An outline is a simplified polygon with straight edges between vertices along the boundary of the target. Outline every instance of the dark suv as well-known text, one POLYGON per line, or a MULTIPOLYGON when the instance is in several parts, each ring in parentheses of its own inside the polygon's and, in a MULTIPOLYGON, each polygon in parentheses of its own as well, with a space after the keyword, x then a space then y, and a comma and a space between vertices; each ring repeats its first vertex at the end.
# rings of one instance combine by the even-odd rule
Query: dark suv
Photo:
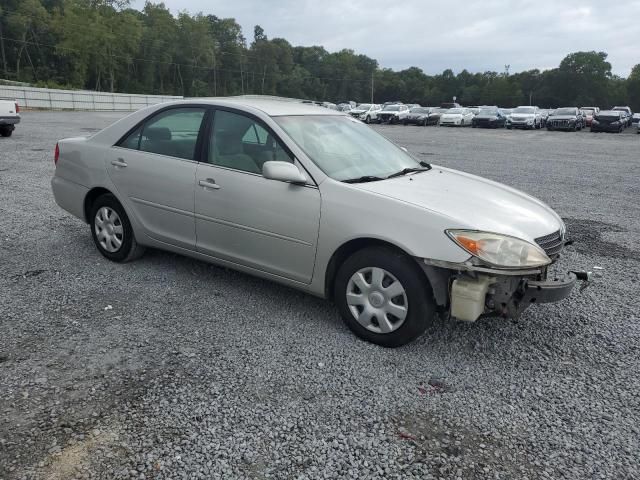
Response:
POLYGON ((564 107, 556 109, 547 119, 546 124, 547 130, 570 130, 574 131, 581 130, 584 126, 584 119, 581 110, 575 107, 564 107))

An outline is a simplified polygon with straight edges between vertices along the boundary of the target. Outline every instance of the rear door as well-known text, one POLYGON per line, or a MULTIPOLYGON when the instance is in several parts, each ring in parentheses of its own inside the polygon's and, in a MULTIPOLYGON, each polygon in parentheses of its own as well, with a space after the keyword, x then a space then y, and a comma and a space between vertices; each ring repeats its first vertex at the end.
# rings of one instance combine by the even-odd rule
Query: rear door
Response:
POLYGON ((189 249, 195 249, 194 186, 203 125, 208 110, 204 107, 181 106, 166 109, 154 114, 111 149, 105 160, 107 170, 121 197, 125 199, 126 205, 142 225, 147 235, 159 241, 189 249))
POLYGON ((311 181, 306 185, 298 185, 267 179, 262 176, 262 165, 269 160, 295 162, 294 158, 268 127, 259 120, 240 111, 218 109, 215 113, 211 130, 203 147, 208 153, 198 166, 195 197, 195 208, 197 239, 197 249, 206 254, 303 283, 310 283, 313 273, 320 218, 320 192, 311 181))

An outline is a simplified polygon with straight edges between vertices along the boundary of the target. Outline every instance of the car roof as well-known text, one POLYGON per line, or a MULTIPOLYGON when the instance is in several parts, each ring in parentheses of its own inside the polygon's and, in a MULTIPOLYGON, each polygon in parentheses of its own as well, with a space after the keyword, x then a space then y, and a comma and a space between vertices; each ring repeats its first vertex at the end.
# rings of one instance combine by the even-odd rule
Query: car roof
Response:
POLYGON ((269 116, 310 115, 347 115, 341 112, 323 107, 312 103, 304 103, 300 100, 282 98, 274 97, 274 98, 258 96, 239 96, 235 97, 216 97, 196 98, 187 100, 170 102, 175 105, 186 104, 209 104, 213 106, 242 107, 259 110, 269 116))

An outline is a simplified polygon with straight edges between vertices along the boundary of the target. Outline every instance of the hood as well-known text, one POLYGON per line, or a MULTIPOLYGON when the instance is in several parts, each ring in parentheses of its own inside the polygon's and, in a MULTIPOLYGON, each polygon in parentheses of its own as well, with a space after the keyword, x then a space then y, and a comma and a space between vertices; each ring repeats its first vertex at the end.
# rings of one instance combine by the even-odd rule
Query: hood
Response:
POLYGON ((461 118, 463 115, 464 114, 456 113, 445 113, 440 117, 453 118, 461 118))
POLYGON ((368 111, 369 110, 365 110, 356 108, 349 111, 349 113, 354 114, 362 114, 368 111))
POLYGON ((496 119, 497 117, 497 115, 496 114, 490 115, 486 114, 488 115, 476 115, 475 118, 480 119, 496 119))
POLYGON ((537 238, 558 231, 564 223, 552 209, 542 202, 520 191, 493 181, 455 170, 434 166, 428 171, 382 181, 357 184, 351 186, 407 203, 415 205, 451 218, 451 228, 465 228, 506 234, 533 242, 537 238))
POLYGON ((536 114, 532 113, 512 113, 508 115, 516 118, 534 118, 536 114))
POLYGON ((578 118, 574 115, 553 115, 547 118, 550 120, 575 120, 578 118))

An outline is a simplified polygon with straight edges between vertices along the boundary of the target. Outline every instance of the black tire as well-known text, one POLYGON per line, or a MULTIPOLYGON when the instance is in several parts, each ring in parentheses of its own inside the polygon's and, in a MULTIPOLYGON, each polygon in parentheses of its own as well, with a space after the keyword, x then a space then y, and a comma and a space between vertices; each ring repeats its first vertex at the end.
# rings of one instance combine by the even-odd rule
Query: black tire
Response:
POLYGON ((13 129, 9 127, 4 127, 6 128, 0 128, 0 136, 5 137, 11 137, 12 133, 13 133, 13 129))
POLYGON ((403 121, 403 126, 407 126, 408 125, 408 121, 406 120, 403 121))
POLYGON ((507 126, 506 128, 510 130, 512 129, 512 126, 507 126))
POLYGON ((110 194, 103 194, 94 201, 90 210, 89 222, 93 240, 100 253, 106 258, 112 261, 120 263, 128 262, 138 258, 144 253, 145 248, 137 243, 134 233, 127 215, 123 207, 114 195, 110 194), (96 217, 98 213, 103 207, 107 207, 117 213, 122 227, 121 242, 121 246, 115 251, 107 251, 101 244, 97 236, 96 217))
POLYGON ((372 123, 371 122, 371 119, 369 115, 367 115, 365 119, 365 123, 368 124, 372 123))
POLYGON ((426 118, 423 122, 423 126, 426 127, 428 126, 428 121, 426 118))
POLYGON ((392 348, 402 346, 412 341, 422 334, 435 317, 436 308, 431 287, 420 268, 413 259, 399 251, 383 247, 370 247, 359 251, 350 256, 340 267, 337 273, 334 289, 334 298, 343 319, 351 331, 361 338, 375 344, 392 348), (351 277, 360 270, 368 267, 377 267, 385 270, 393 276, 401 284, 405 291, 408 307, 404 321, 400 326, 388 333, 377 333, 366 328, 358 322, 347 305, 347 290, 351 277))

